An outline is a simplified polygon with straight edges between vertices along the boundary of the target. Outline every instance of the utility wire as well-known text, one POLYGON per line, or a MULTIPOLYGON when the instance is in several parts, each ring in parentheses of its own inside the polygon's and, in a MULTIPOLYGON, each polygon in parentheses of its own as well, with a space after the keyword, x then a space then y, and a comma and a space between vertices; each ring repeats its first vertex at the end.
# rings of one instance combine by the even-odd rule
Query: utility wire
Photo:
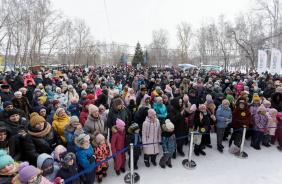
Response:
POLYGON ((106 0, 104 0, 104 4, 106 12, 108 25, 109 30, 111 39, 111 41, 113 41, 111 31, 109 20, 108 11, 107 12, 106 0))

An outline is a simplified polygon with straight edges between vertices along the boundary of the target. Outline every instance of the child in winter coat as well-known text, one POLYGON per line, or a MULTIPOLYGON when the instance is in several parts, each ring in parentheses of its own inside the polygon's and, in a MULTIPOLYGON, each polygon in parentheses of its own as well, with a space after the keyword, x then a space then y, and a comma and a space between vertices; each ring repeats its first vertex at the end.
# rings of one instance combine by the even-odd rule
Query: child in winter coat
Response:
POLYGON ((62 153, 67 152, 67 150, 64 146, 60 145, 59 144, 51 154, 51 156, 54 160, 54 165, 60 166, 58 167, 61 168, 61 166, 60 157, 62 153))
POLYGON ((135 101, 132 99, 131 99, 128 106, 127 107, 127 108, 130 112, 131 114, 131 116, 132 120, 131 118, 130 122, 133 121, 134 116, 136 111, 137 111, 137 107, 135 101))
MULTIPOLYGON (((29 162, 23 162, 19 164, 17 168, 19 172, 13 179, 11 183, 16 184, 27 184, 31 183, 46 184, 54 184, 51 182, 42 175, 42 171, 40 169, 36 168, 28 163, 29 162)), ((58 183, 59 180, 60 182, 60 178, 58 178, 54 183, 58 183)))
POLYGON ((162 126, 163 123, 164 124, 166 118, 168 114, 167 111, 166 107, 163 103, 163 101, 162 97, 158 96, 160 97, 157 97, 157 102, 155 104, 153 109, 156 111, 157 115, 158 118, 162 126))
MULTIPOLYGON (((60 159, 62 167, 60 169, 57 174, 57 177, 61 177, 60 178, 65 180, 79 173, 81 169, 78 166, 76 162, 76 157, 74 153, 69 152, 65 152, 61 155, 60 159)), ((64 184, 79 184, 82 182, 86 182, 86 178, 84 174, 82 174, 82 175, 64 184)))
POLYGON ((271 106, 271 102, 267 100, 264 100, 263 103, 262 103, 267 110, 268 113, 271 106))
POLYGON ((105 118, 105 123, 107 121, 108 115, 108 110, 105 109, 104 105, 101 104, 99 107, 99 114, 105 118))
MULTIPOLYGON (((148 110, 148 114, 145 121, 144 121, 142 129, 142 143, 145 144, 156 142, 161 142, 161 132, 160 123, 158 119, 157 118, 156 113, 153 109, 149 109, 151 110, 148 110)), ((150 167, 149 159, 151 158, 151 161, 154 166, 156 166, 157 165, 156 160, 157 155, 159 152, 159 144, 150 144, 152 145, 147 145, 143 146, 144 152, 144 160, 146 167, 150 167)))
MULTIPOLYGON (((126 133, 125 128, 125 124, 122 120, 117 118, 116 123, 117 124, 112 127, 112 130, 111 147, 112 153, 113 155, 125 148, 125 139, 126 133)), ((122 152, 122 153, 116 156, 115 155, 114 164, 114 170, 115 170, 117 175, 120 175, 120 171, 123 173, 125 173, 125 152, 122 152)))
POLYGON ((33 86, 34 85, 35 85, 34 79, 30 76, 32 75, 28 73, 25 75, 24 86, 28 86, 27 85, 28 82, 26 81, 31 81, 33 86))
MULTIPOLYGON (((277 117, 278 111, 276 109, 272 108, 266 113, 267 117, 268 115, 269 127, 276 127, 277 125, 277 117)), ((269 142, 265 142, 263 143, 267 143, 266 144, 270 142, 272 137, 275 135, 276 128, 269 128, 269 132, 270 138, 268 141, 269 142)))
POLYGON ((126 96, 125 99, 126 104, 129 104, 131 100, 135 100, 133 101, 136 102, 136 94, 135 96, 134 91, 132 88, 128 88, 130 89, 127 91, 129 91, 126 96))
POLYGON ((275 136, 272 137, 271 143, 274 144, 278 138, 279 142, 279 146, 277 146, 277 149, 280 151, 282 151, 282 127, 281 129, 282 123, 282 113, 278 113, 277 116, 277 123, 278 121, 277 125, 278 127, 275 132, 275 136))
POLYGON ((159 164, 164 170, 166 165, 170 168, 172 168, 171 161, 172 156, 175 151, 176 147, 177 149, 176 139, 175 141, 174 124, 168 119, 164 122, 166 123, 162 125, 162 131, 163 129, 161 136, 162 134, 162 138, 163 144, 162 142, 163 150, 164 154, 160 160, 159 164))
POLYGON ((98 99, 102 92, 102 90, 100 86, 101 85, 95 85, 95 89, 96 87, 95 91, 97 99, 98 99))
MULTIPOLYGON (((98 131, 97 131, 94 133, 95 139, 93 139, 92 143, 94 154, 96 157, 96 162, 97 164, 110 157, 110 153, 109 146, 104 136, 98 131)), ((102 182, 102 178, 107 176, 107 172, 106 174, 109 164, 108 166, 108 161, 105 162, 96 167, 96 176, 98 180, 99 184, 100 183, 102 182)))
POLYGON ((60 169, 59 166, 55 165, 54 164, 54 159, 49 155, 45 153, 41 154, 37 157, 37 168, 41 169, 43 171, 42 174, 43 176, 51 182, 54 182, 56 178, 57 173, 59 170, 60 169))
MULTIPOLYGON (((133 121, 130 127, 129 127, 127 136, 126 137, 126 145, 127 147, 130 146, 130 143, 133 143, 134 146, 140 144, 141 144, 141 138, 139 132, 140 132, 140 128, 138 124, 134 122, 133 121)), ((137 170, 138 168, 137 163, 139 159, 139 156, 141 152, 142 147, 134 147, 134 169, 137 170)), ((129 169, 130 167, 130 150, 128 150, 129 158, 129 169)))
POLYGON ((183 105, 183 109, 186 111, 188 111, 190 109, 191 105, 190 101, 189 103, 189 98, 187 94, 185 94, 183 98, 183 103, 184 101, 183 105))
POLYGON ((74 97, 72 97, 70 106, 69 106, 68 110, 70 111, 71 115, 71 116, 75 116, 79 117, 80 116, 79 107, 78 100, 74 97))
POLYGON ((254 133, 252 138, 251 145, 254 149, 258 150, 262 149, 260 147, 260 144, 263 138, 264 134, 267 134, 267 128, 269 124, 268 122, 268 118, 266 114, 266 108, 262 105, 261 105, 258 110, 257 114, 255 114, 254 119, 254 133))
POLYGON ((13 161, 15 160, 9 155, 7 155, 7 151, 5 150, 0 150, 0 183, 2 184, 11 183, 12 180, 14 176, 18 173, 17 169, 18 163, 13 161))
MULTIPOLYGON (((77 159, 78 163, 83 169, 84 170, 89 168, 91 164, 95 164, 96 163, 94 154, 93 149, 90 143, 90 136, 86 134, 80 134, 79 136, 75 138, 75 142, 76 146, 75 145, 75 150, 77 153, 77 159)), ((93 167, 93 169, 86 172, 85 174, 87 182, 91 184, 94 183, 95 179, 95 170, 93 167)))
POLYGON ((81 134, 86 134, 86 132, 85 130, 79 122, 79 120, 77 116, 72 116, 70 119, 69 124, 64 126, 64 134, 66 139, 67 145, 67 151, 70 152, 75 153, 75 146, 74 139, 80 135, 81 134))

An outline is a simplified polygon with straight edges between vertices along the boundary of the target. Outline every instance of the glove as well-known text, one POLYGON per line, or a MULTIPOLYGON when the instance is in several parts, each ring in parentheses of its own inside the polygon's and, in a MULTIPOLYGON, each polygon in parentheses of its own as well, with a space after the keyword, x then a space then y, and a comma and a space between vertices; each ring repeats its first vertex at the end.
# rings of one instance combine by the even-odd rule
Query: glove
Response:
POLYGON ((82 107, 82 105, 80 104, 77 106, 82 107))
POLYGON ((76 110, 77 108, 78 107, 74 107, 73 110, 76 110))
POLYGON ((61 182, 61 178, 59 177, 57 177, 54 182, 54 184, 59 184, 61 182))
POLYGON ((216 117, 213 115, 211 115, 212 120, 215 121, 216 121, 216 117))

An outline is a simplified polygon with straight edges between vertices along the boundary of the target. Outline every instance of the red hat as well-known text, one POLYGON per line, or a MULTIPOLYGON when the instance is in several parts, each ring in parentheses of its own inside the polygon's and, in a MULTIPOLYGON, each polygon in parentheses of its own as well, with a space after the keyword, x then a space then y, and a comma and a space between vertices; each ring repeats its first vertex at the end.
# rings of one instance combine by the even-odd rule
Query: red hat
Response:
POLYGON ((92 94, 89 94, 88 97, 88 99, 92 100, 93 99, 96 97, 92 94))
POLYGON ((9 84, 5 81, 1 83, 4 85, 9 84))
POLYGON ((61 103, 57 100, 54 100, 53 103, 54 108, 56 104, 61 103))

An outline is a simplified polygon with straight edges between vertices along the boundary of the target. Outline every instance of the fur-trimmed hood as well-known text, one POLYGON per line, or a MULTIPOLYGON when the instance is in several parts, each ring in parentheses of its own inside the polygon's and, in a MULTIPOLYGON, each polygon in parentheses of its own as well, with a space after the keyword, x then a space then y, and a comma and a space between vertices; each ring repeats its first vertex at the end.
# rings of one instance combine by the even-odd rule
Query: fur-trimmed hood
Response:
POLYGON ((75 141, 74 141, 77 147, 81 148, 82 149, 87 149, 90 147, 86 147, 83 143, 79 142, 77 138, 75 138, 75 141))
POLYGON ((128 129, 128 133, 133 135, 134 133, 131 128, 130 126, 128 129))
POLYGON ((117 125, 114 125, 114 127, 113 125, 111 129, 113 133, 117 133, 118 129, 117 131, 117 125))

